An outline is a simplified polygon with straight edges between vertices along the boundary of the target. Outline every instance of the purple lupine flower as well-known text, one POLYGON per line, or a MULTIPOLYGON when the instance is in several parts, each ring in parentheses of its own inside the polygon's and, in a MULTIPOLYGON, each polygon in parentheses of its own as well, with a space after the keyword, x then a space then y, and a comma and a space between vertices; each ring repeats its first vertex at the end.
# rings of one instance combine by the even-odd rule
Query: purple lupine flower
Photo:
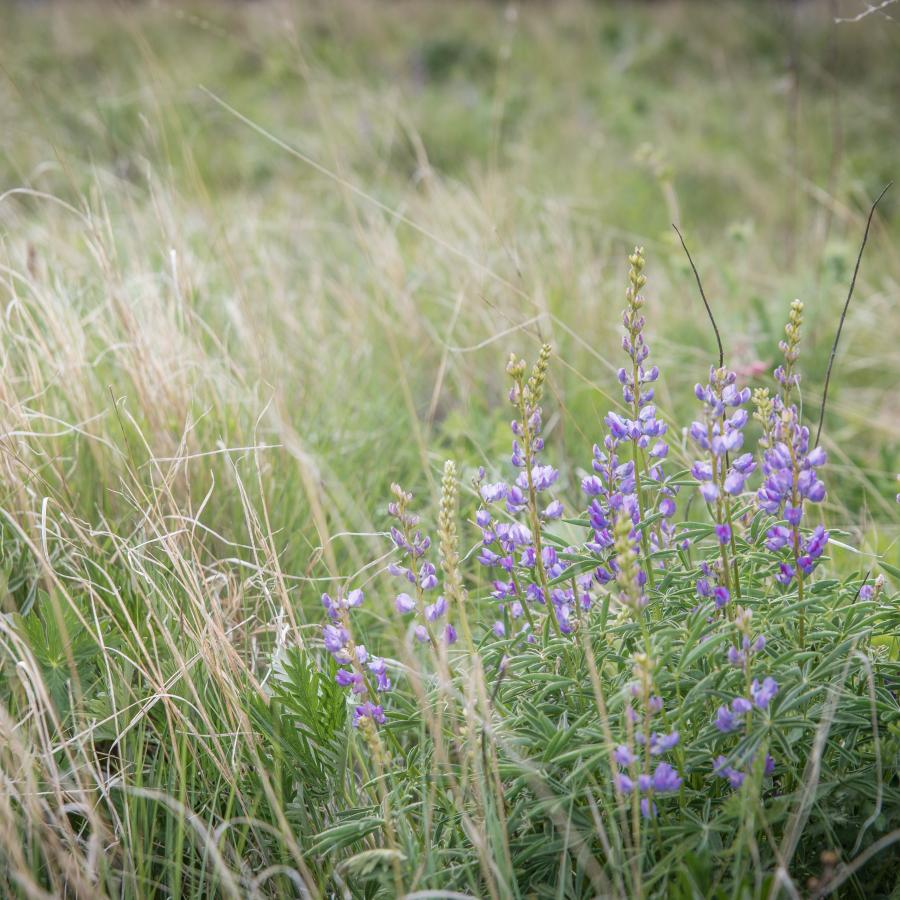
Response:
POLYGON ((726 587, 722 585, 719 585, 714 588, 713 593, 716 609, 722 609, 730 602, 730 593, 726 587))
MULTIPOLYGON (((539 492, 547 489, 555 483, 559 475, 558 470, 549 465, 534 465, 531 470, 531 479, 534 489, 539 492)), ((523 471, 518 477, 516 481, 517 486, 524 490, 528 488, 528 475, 523 471)))
POLYGON ((624 745, 618 745, 615 750, 613 755, 618 765, 625 767, 629 766, 636 761, 636 757, 628 747, 624 745))
POLYGON ((728 780, 732 788, 736 790, 741 787, 745 779, 745 774, 728 765, 728 760, 724 755, 719 755, 714 762, 713 769, 715 774, 724 779, 728 780))
POLYGON ((786 364, 776 370, 776 377, 783 386, 783 392, 769 401, 766 396, 758 414, 765 430, 760 444, 763 449, 763 483, 757 493, 757 503, 760 509, 774 516, 783 516, 789 527, 775 523, 768 529, 766 546, 773 554, 787 548, 794 564, 779 562, 776 580, 786 587, 796 578, 811 574, 828 541, 828 533, 820 526, 804 541, 800 532, 805 503, 822 503, 826 494, 824 482, 818 477, 817 470, 827 462, 825 451, 820 447, 809 448, 809 428, 801 424, 797 405, 789 402, 791 388, 800 378, 792 372, 798 353, 802 305, 795 301, 791 309, 791 318, 787 329, 789 341, 782 343, 786 364))
POLYGON ((654 818, 657 815, 658 811, 657 805, 648 798, 642 798, 640 802, 640 808, 642 817, 646 819, 654 818))
POLYGON ((438 581, 434 565, 429 562, 423 562, 419 571, 419 584, 422 590, 431 590, 437 587, 438 581))
POLYGON ((491 503, 498 502, 506 498, 509 488, 503 481, 491 484, 486 484, 481 486, 480 493, 483 500, 487 503, 491 503))
POLYGON ((778 692, 779 686, 773 677, 765 677, 761 685, 757 679, 754 679, 751 686, 751 695, 753 699, 753 703, 760 709, 765 709, 778 692))
POLYGON ((349 661, 349 654, 347 648, 350 638, 349 631, 342 625, 338 625, 328 624, 323 627, 323 641, 326 649, 335 659, 338 663, 344 663, 349 661))
POLYGON ((501 558, 498 554, 486 548, 482 548, 477 558, 482 565, 488 567, 493 567, 500 564, 501 558))
POLYGON ((617 372, 628 411, 625 415, 611 411, 603 418, 608 431, 601 448, 595 444, 593 467, 596 474, 582 480, 582 490, 592 501, 588 516, 596 534, 585 546, 591 552, 606 557, 612 547, 611 531, 620 515, 630 515, 633 527, 639 526, 641 512, 649 516, 658 503, 661 515, 644 536, 654 550, 670 546, 675 526, 669 521, 676 511, 673 497, 679 487, 665 484, 661 462, 668 455, 668 446, 664 438, 668 425, 659 419, 653 402, 654 392, 652 385, 659 377, 659 368, 647 364, 649 351, 644 332, 645 319, 641 311, 645 301, 639 291, 645 283, 643 250, 637 247, 630 257, 629 284, 626 294, 626 308, 623 314, 624 335, 622 345, 631 362, 617 372), (636 468, 634 460, 620 461, 619 453, 624 443, 633 443, 635 459, 641 459, 641 469, 649 463, 644 472, 636 468), (659 490, 652 496, 641 483, 642 477, 659 484, 659 490))
POLYGON ((715 723, 716 728, 723 733, 728 733, 737 729, 739 726, 743 716, 752 709, 752 705, 744 697, 736 697, 732 700, 730 708, 726 705, 722 705, 718 708, 715 723))
POLYGON ((334 621, 338 620, 340 615, 338 606, 333 600, 328 593, 323 593, 321 596, 321 602, 328 616, 334 621))
MULTIPOLYGON (((336 683, 358 697, 365 698, 372 693, 364 672, 366 666, 375 677, 376 691, 387 691, 392 687, 384 659, 371 656, 364 644, 355 644, 351 635, 351 611, 361 606, 364 600, 363 590, 353 589, 345 594, 339 594, 336 601, 326 594, 322 595, 322 603, 331 621, 322 627, 323 644, 340 667, 335 674, 336 683)), ((383 707, 373 703, 373 699, 366 699, 362 705, 356 707, 353 723, 357 726, 361 717, 368 717, 379 723, 384 723, 383 707)), ((406 552, 413 553, 413 547, 406 552)))
POLYGON ((336 683, 342 687, 350 687, 353 692, 358 694, 365 693, 366 689, 362 673, 346 670, 342 668, 337 671, 335 678, 336 683))
POLYGON ((431 622, 435 621, 446 613, 448 607, 447 602, 443 595, 440 595, 433 604, 428 605, 425 609, 425 614, 427 621, 431 622))
POLYGON ((335 621, 340 618, 340 611, 358 607, 363 604, 364 596, 363 590, 358 589, 354 589, 349 591, 346 595, 339 593, 337 599, 332 599, 328 593, 323 593, 321 597, 321 601, 324 608, 331 619, 335 621))
POLYGON ((517 485, 513 485, 509 489, 506 496, 506 509, 509 514, 514 515, 522 511, 527 505, 527 499, 525 494, 521 488, 517 485))
POLYGON ((737 718, 732 712, 727 705, 723 704, 718 708, 715 723, 716 728, 723 733, 728 733, 735 730, 739 727, 737 718))
POLYGON ((391 689, 392 684, 387 672, 386 664, 384 659, 380 657, 372 657, 368 663, 368 667, 376 679, 376 686, 378 691, 387 691, 391 689))
POLYGON ((707 385, 695 384, 695 395, 702 405, 702 416, 690 424, 689 435, 704 455, 692 465, 691 474, 699 483, 699 491, 704 501, 711 506, 717 540, 722 547, 723 565, 722 576, 725 584, 716 589, 716 608, 721 609, 728 603, 729 566, 727 545, 734 541, 731 522, 732 498, 744 491, 747 477, 755 469, 755 463, 750 453, 734 456, 743 445, 743 431, 748 419, 747 411, 741 408, 750 398, 749 388, 739 389, 736 385, 737 375, 725 368, 710 367, 707 385))
POLYGON ((682 780, 675 769, 668 763, 664 762, 660 762, 653 773, 652 782, 652 786, 655 791, 661 793, 677 791, 681 786, 682 780))
POLYGON ((667 735, 659 735, 656 733, 651 734, 650 743, 650 751, 651 755, 660 755, 674 748, 679 742, 679 732, 675 730, 667 735))
POLYGON ((545 509, 543 513, 544 518, 552 520, 561 518, 564 513, 564 508, 562 502, 558 500, 554 500, 545 509))
MULTIPOLYGON (((509 574, 502 587, 496 583, 492 596, 501 601, 515 600, 520 611, 524 611, 522 604, 540 604, 559 632, 572 629, 568 627, 568 607, 559 605, 556 596, 552 605, 548 602, 547 580, 560 574, 565 564, 552 564, 558 571, 552 575, 546 570, 543 553, 539 558, 540 534, 530 529, 541 523, 561 518, 564 514, 563 503, 549 497, 541 502, 543 509, 539 509, 537 495, 548 491, 558 480, 559 473, 553 466, 540 461, 539 454, 544 450, 543 425, 540 405, 551 347, 544 344, 529 378, 525 361, 511 354, 506 371, 514 380, 508 398, 516 409, 516 415, 510 425, 513 436, 511 462, 519 471, 502 496, 511 521, 477 522, 483 530, 484 548, 479 558, 485 565, 499 565, 509 574), (518 519, 526 509, 528 513, 527 525, 518 519)), ((501 498, 499 490, 481 487, 484 502, 498 502, 501 498)), ((525 640, 535 640, 530 633, 525 640)))
MULTIPOLYGON (((394 602, 395 608, 401 615, 415 614, 417 619, 412 632, 417 640, 423 643, 432 641, 428 625, 443 617, 448 612, 448 605, 444 596, 440 595, 430 604, 424 604, 424 594, 437 588, 439 583, 435 566, 428 559, 422 558, 430 545, 430 540, 417 531, 411 537, 411 530, 419 521, 418 517, 409 512, 408 507, 414 495, 404 491, 397 485, 392 485, 392 492, 397 499, 388 506, 389 514, 398 521, 399 527, 392 527, 395 546, 411 561, 420 559, 416 568, 408 567, 388 566, 392 574, 402 575, 416 587, 416 598, 405 592, 397 595, 394 602), (393 533, 399 533, 399 539, 393 533)), ((476 515, 476 520, 483 531, 485 544, 489 543, 487 536, 492 517, 487 510, 480 509, 476 515)), ((501 563, 501 558, 484 546, 478 559, 485 565, 492 566, 501 563)), ((455 631, 449 623, 443 630, 445 638, 455 637, 455 631)), ((491 492, 485 490, 488 486, 482 485, 482 494, 491 492)), ((490 543, 495 538, 491 534, 490 543)))
POLYGON ((629 794, 633 790, 634 784, 631 778, 624 774, 618 773, 615 777, 616 783, 620 791, 625 794, 629 794))
POLYGON ((371 701, 366 701, 363 704, 356 706, 353 717, 353 726, 358 728, 362 720, 367 718, 379 724, 385 723, 385 715, 382 706, 375 704, 371 701))
POLYGON ((749 637, 745 635, 742 640, 740 649, 732 644, 729 648, 726 655, 730 664, 736 667, 744 669, 748 667, 752 655, 763 650, 767 641, 763 635, 758 636, 754 642, 749 637))

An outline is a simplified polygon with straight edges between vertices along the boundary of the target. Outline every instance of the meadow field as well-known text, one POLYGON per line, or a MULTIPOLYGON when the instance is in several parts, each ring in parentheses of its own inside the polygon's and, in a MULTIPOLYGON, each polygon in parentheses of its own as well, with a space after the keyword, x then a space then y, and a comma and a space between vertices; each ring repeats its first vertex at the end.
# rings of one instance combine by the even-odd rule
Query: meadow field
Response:
POLYGON ((900 353, 900 184, 881 191, 900 174, 900 5, 839 0, 493 3, 486 0, 0 3, 0 897, 400 897, 900 897, 900 353), (685 239, 716 323, 718 340, 674 223, 685 239))

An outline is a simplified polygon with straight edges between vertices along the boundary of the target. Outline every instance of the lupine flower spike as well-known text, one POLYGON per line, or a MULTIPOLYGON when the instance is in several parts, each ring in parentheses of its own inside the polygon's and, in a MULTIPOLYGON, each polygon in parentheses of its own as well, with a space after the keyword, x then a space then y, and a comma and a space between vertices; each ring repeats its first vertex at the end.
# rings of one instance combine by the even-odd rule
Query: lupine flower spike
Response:
MULTIPOLYGON (((766 646, 765 635, 753 633, 751 610, 737 607, 734 623, 737 633, 737 644, 729 647, 727 654, 728 662, 740 670, 743 677, 744 690, 728 703, 719 706, 714 719, 715 728, 724 735, 743 728, 749 733, 753 710, 765 711, 778 692, 780 686, 772 676, 753 677, 753 665, 766 646)), ((725 755, 718 755, 714 761, 713 772, 719 777, 727 780, 733 789, 740 788, 747 776, 742 760, 733 766, 725 755)), ((774 759, 766 753, 764 764, 764 775, 771 775, 775 765, 774 759)))
MULTIPOLYGON (((407 591, 398 593, 395 598, 395 609, 401 616, 414 615, 417 623, 414 627, 414 634, 421 643, 435 643, 439 624, 448 612, 448 602, 444 594, 439 594, 429 603, 430 596, 437 588, 439 584, 435 567, 426 557, 432 541, 418 530, 419 518, 408 510, 413 496, 396 484, 391 486, 394 499, 388 506, 389 515, 398 523, 391 528, 391 536, 396 547, 407 560, 407 566, 389 565, 389 572, 404 579, 412 586, 412 595, 407 591)), ((456 631, 452 624, 446 624, 443 629, 443 638, 448 644, 457 640, 456 631)))
POLYGON ((551 348, 545 343, 529 376, 525 361, 511 354, 507 368, 513 383, 508 396, 518 415, 510 424, 513 435, 511 462, 520 471, 514 483, 485 483, 482 476, 476 483, 483 505, 475 517, 482 534, 482 549, 478 558, 483 566, 502 570, 503 575, 493 581, 492 596, 500 602, 500 610, 504 617, 494 623, 494 634, 506 637, 508 626, 526 620, 525 625, 516 625, 517 633, 534 642, 541 609, 556 634, 570 634, 573 630, 573 610, 576 602, 588 607, 590 601, 583 579, 576 579, 573 587, 551 587, 550 583, 565 571, 565 564, 553 546, 543 546, 542 526, 563 516, 563 504, 557 500, 540 500, 558 480, 558 471, 550 465, 538 462, 543 449, 541 401, 551 348))
POLYGON ((680 740, 678 730, 662 734, 652 729, 654 722, 663 709, 663 699, 655 693, 653 674, 656 662, 645 653, 637 653, 633 659, 634 679, 627 688, 628 699, 626 708, 628 743, 617 745, 613 754, 615 762, 626 771, 615 774, 617 790, 632 797, 635 820, 639 811, 643 818, 654 818, 658 811, 655 799, 657 795, 674 792, 680 788, 682 779, 675 768, 665 760, 657 762, 658 758, 676 747, 680 740))
POLYGON ((668 426, 656 417, 653 383, 660 377, 658 367, 646 365, 650 351, 644 332, 643 297, 640 292, 647 280, 643 272, 645 264, 642 248, 638 247, 629 258, 630 265, 623 322, 624 331, 622 346, 630 361, 628 366, 620 368, 617 377, 622 386, 623 398, 632 415, 623 416, 611 411, 604 419, 608 431, 602 446, 594 445, 592 468, 595 474, 582 480, 582 489, 589 499, 588 517, 594 533, 586 548, 602 558, 605 564, 598 567, 595 574, 598 582, 605 585, 613 576, 614 562, 608 558, 613 545, 612 531, 619 518, 625 516, 635 529, 639 528, 646 573, 652 581, 653 573, 649 561, 650 551, 668 545, 674 528, 670 522, 676 511, 674 496, 678 489, 664 484, 662 462, 668 454, 668 445, 663 438, 668 426), (657 503, 660 517, 652 534, 640 525, 653 511, 657 503), (654 501, 649 491, 649 480, 662 484, 654 501), (623 445, 631 444, 630 459, 623 461, 620 454, 623 445))
MULTIPOLYGON (((732 513, 733 499, 744 491, 747 477, 757 467, 751 453, 740 453, 743 443, 743 429, 748 419, 748 412, 742 408, 750 398, 750 389, 736 387, 737 374, 724 368, 710 367, 708 384, 695 386, 695 395, 702 404, 702 417, 691 424, 690 434, 695 443, 705 452, 705 457, 696 461, 690 472, 700 482, 699 491, 713 513, 715 534, 719 546, 721 583, 717 588, 717 609, 726 606, 732 595, 741 596, 732 513)), ((704 596, 703 585, 698 583, 698 592, 704 596)))
MULTIPOLYGON (((825 487, 816 472, 826 461, 826 453, 821 447, 809 448, 809 428, 801 424, 797 405, 791 401, 792 391, 799 386, 800 376, 794 369, 798 358, 803 305, 798 299, 792 302, 785 340, 780 343, 785 363, 777 367, 774 374, 781 387, 781 392, 772 399, 764 391, 757 395, 757 416, 763 424, 762 446, 764 483, 757 493, 757 501, 760 508, 771 515, 784 518, 786 524, 774 524, 768 529, 766 547, 775 554, 786 550, 789 558, 780 562, 776 580, 786 588, 796 580, 799 602, 803 603, 805 578, 811 574, 829 539, 828 532, 819 524, 807 538, 802 535, 801 528, 805 503, 821 504, 825 497, 825 487)), ((805 614, 801 605, 799 629, 801 647, 804 641, 805 614)))
POLYGON ((350 611, 362 605, 365 597, 361 589, 352 589, 345 595, 340 592, 335 600, 327 593, 322 593, 321 602, 330 620, 323 628, 323 644, 339 666, 335 679, 338 684, 350 690, 353 695, 362 702, 354 708, 353 725, 359 727, 364 720, 380 724, 385 722, 385 714, 378 695, 391 689, 392 685, 384 659, 370 654, 364 645, 355 643, 352 636, 350 611))

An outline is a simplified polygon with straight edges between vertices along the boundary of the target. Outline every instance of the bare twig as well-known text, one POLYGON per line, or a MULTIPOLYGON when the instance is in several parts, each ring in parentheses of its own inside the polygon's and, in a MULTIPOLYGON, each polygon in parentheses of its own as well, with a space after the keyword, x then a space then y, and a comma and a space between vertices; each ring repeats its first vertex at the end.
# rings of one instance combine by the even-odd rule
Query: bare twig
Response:
MULTIPOLYGON (((874 6, 867 2, 866 9, 855 16, 844 18, 835 18, 834 21, 837 24, 858 22, 872 14, 881 12, 887 7, 898 1, 896 0, 881 0, 881 2, 874 6)), ((887 18, 892 18, 885 13, 882 14, 887 18)))
POLYGON ((724 365, 724 352, 721 337, 710 306, 706 297, 698 271, 695 265, 681 233, 677 226, 673 222, 673 227, 678 235, 693 271, 701 296, 714 331, 718 346, 719 352, 719 366, 721 369, 724 365))
POLYGON ((847 298, 842 311, 827 367, 815 444, 818 445, 823 424, 832 369, 843 326, 852 297, 864 250, 866 245, 871 223, 876 207, 894 182, 889 182, 883 189, 872 205, 869 213, 863 238, 858 255, 847 298))

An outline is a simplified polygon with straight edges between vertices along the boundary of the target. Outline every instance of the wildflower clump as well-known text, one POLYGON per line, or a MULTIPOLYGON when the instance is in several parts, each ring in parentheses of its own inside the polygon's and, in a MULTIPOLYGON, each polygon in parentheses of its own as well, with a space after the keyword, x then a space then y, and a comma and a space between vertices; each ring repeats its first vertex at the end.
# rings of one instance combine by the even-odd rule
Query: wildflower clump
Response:
MULTIPOLYGON (((821 809, 817 832, 794 843, 803 859, 817 859, 816 837, 831 817, 859 828, 850 845, 883 839, 890 825, 874 827, 889 792, 900 806, 900 789, 882 779, 877 794, 860 792, 852 809, 830 788, 883 766, 882 734, 900 727, 900 708, 887 686, 900 676, 886 622, 899 624, 885 577, 852 572, 819 577, 830 532, 809 514, 825 500, 825 451, 812 444, 799 404, 802 303, 793 302, 772 385, 750 388, 726 365, 711 366, 684 406, 695 411, 675 441, 655 404, 659 369, 649 363, 643 251, 630 254, 621 343, 627 362, 617 373, 623 401, 600 417, 589 472, 567 477, 549 459, 543 409, 551 352, 545 343, 532 366, 513 353, 508 360, 511 453, 493 469, 473 469, 469 496, 461 492, 456 462, 445 462, 436 519, 436 549, 412 506, 413 495, 394 485, 388 510, 393 558, 387 569, 405 588, 390 599, 420 650, 388 679, 386 663, 353 639, 362 591, 322 598, 330 619, 322 639, 339 667, 336 679, 355 698, 352 721, 375 757, 375 800, 383 810, 416 810, 405 831, 384 814, 384 841, 395 876, 402 867, 397 855, 440 846, 454 825, 453 848, 472 843, 467 877, 433 867, 412 872, 417 889, 499 896, 533 890, 577 896, 648 896, 679 865, 699 896, 721 890, 753 897, 757 874, 783 867, 790 808, 821 809), (813 757, 825 787, 810 807, 802 761, 813 757), (878 740, 858 740, 862 728, 875 728, 878 740), (837 696, 848 710, 835 714, 837 696)), ((388 616, 379 639, 390 640, 388 616)))

